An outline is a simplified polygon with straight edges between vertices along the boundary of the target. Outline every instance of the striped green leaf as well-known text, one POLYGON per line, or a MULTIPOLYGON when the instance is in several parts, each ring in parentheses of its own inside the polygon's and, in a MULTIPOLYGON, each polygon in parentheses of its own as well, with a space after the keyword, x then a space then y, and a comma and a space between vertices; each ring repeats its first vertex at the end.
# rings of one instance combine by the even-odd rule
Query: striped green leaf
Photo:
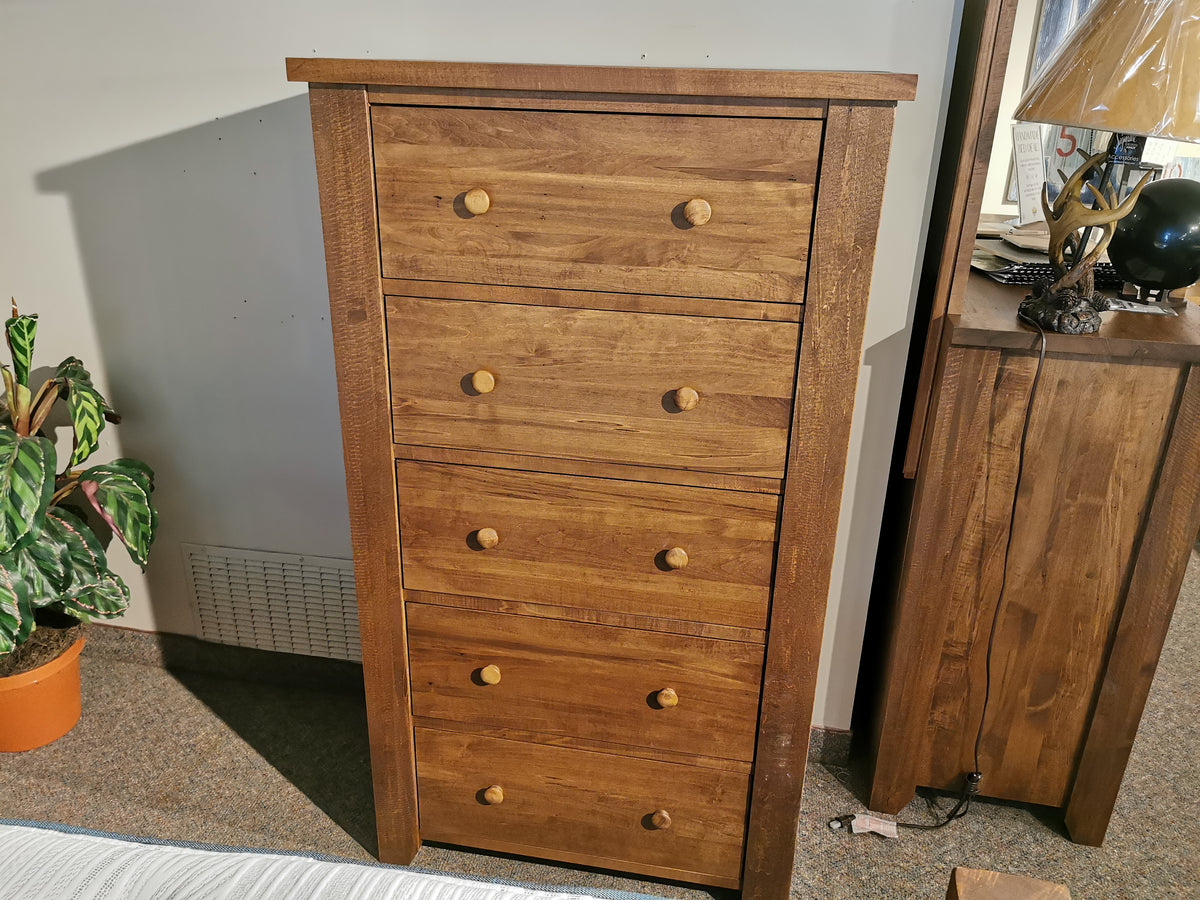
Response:
POLYGON ((34 436, 23 437, 8 429, 0 428, 0 553, 7 552, 33 529, 36 522, 47 507, 53 493, 56 458, 54 446, 48 439, 34 436))
POLYGON ((37 327, 37 314, 32 315, 19 315, 7 320, 5 326, 12 359, 15 378, 18 384, 27 386, 32 362, 33 350, 37 327))
POLYGON ((87 525, 66 510, 55 508, 47 513, 43 538, 61 548, 61 557, 64 563, 64 583, 57 598, 67 613, 86 619, 118 617, 128 608, 129 590, 121 578, 109 570, 103 549, 87 525))
MULTIPOLYGON (((27 565, 31 564, 36 567, 48 583, 50 595, 55 599, 66 586, 68 579, 68 548, 56 529, 56 523, 50 520, 50 516, 59 514, 62 510, 52 507, 43 521, 43 527, 35 539, 29 542, 22 552, 27 565)), ((45 605, 33 599, 35 606, 45 605)))
POLYGON ((26 585, 31 607, 36 608, 48 606, 58 600, 62 586, 65 581, 65 560, 60 552, 62 548, 54 541, 47 541, 43 531, 25 545, 20 545, 0 559, 1 564, 6 559, 10 562, 9 570, 26 585))
MULTIPOLYGON (((81 385, 96 391, 90 375, 80 359, 73 357, 68 357, 61 362, 57 368, 55 378, 68 387, 74 384, 81 385)), ((119 418, 107 401, 100 397, 100 401, 105 418, 112 422, 119 422, 119 418)), ((100 396, 97 390, 96 395, 100 396)))
POLYGON ((75 385, 68 394, 68 410, 72 421, 74 433, 74 448, 69 464, 72 467, 78 466, 94 452, 99 444, 99 435, 104 426, 103 409, 103 398, 93 389, 75 385))
POLYGON ((152 503, 153 474, 149 467, 137 460, 120 459, 110 463, 93 467, 85 471, 80 478, 79 487, 97 511, 127 548, 132 559, 144 568, 157 525, 157 513, 152 503))
POLYGON ((22 580, 0 558, 0 657, 10 653, 32 633, 34 626, 34 614, 28 599, 28 591, 22 580))
POLYGON ((74 447, 69 466, 75 467, 87 459, 98 447, 100 433, 104 427, 106 419, 117 421, 115 413, 93 384, 90 375, 80 360, 74 357, 69 357, 60 363, 54 378, 66 393, 68 408, 73 425, 74 437, 74 447))

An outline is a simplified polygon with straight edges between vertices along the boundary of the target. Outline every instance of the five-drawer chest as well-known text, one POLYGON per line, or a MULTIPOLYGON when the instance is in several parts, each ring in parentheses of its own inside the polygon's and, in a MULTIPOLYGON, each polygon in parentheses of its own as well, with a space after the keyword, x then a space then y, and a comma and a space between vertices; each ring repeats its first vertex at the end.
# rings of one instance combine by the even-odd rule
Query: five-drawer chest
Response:
POLYGON ((817 666, 895 101, 913 98, 915 77, 882 74, 614 68, 290 59, 289 78, 309 83, 349 489, 381 859, 407 863, 424 839, 744 890, 745 896, 786 897, 790 881, 817 666))

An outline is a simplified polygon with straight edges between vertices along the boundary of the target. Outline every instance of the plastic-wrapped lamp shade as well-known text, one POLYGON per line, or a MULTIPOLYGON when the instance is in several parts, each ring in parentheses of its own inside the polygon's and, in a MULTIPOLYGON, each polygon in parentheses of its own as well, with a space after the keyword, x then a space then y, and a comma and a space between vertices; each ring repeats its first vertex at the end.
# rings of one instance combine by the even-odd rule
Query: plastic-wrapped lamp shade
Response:
POLYGON ((1082 18, 1020 102, 1014 118, 1024 120, 1200 142, 1200 0, 1099 0, 1082 18))

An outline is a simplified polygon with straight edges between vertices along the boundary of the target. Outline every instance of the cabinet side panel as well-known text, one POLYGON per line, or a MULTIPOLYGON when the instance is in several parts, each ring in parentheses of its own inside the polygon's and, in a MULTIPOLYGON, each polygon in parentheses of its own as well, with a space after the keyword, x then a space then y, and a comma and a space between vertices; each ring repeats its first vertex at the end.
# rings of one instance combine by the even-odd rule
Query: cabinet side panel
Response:
POLYGON ((1165 460, 1149 510, 1147 524, 1133 564, 1133 572, 1067 806, 1066 825, 1074 841, 1098 846, 1104 838, 1172 615, 1194 540, 1200 525, 1200 443, 1196 437, 1200 427, 1200 373, 1193 367, 1189 371, 1165 454, 1165 460))
POLYGON ((938 383, 932 427, 919 474, 895 615, 889 645, 870 803, 872 809, 895 814, 911 800, 915 786, 927 783, 932 742, 934 696, 956 708, 937 711, 957 724, 970 718, 966 690, 942 691, 943 668, 954 672, 957 680, 975 676, 968 671, 969 649, 989 626, 979 618, 977 596, 995 596, 1002 573, 1003 540, 1009 526, 1015 481, 1012 461, 1036 359, 1017 359, 1002 372, 1000 352, 949 347, 938 383))
POLYGON ((1136 364, 1054 355, 1047 358, 1034 405, 1016 505, 1018 450, 1037 357, 1025 353, 950 348, 921 475, 887 675, 886 701, 871 797, 871 808, 894 813, 909 800, 915 784, 956 791, 976 765, 974 746, 985 697, 989 635, 995 617, 990 696, 978 763, 984 795, 1055 806, 1064 803, 1087 730, 1097 683, 1118 616, 1175 397, 1178 371, 1174 364, 1136 364))
POLYGON ((780 530, 743 885, 745 900, 788 897, 817 673, 862 344, 863 329, 895 108, 831 104, 821 165, 811 262, 780 530))
MULTIPOLYGON (((1175 364, 1050 356, 1046 359, 1033 408, 1013 521, 1003 594, 997 602, 998 584, 978 594, 976 614, 985 630, 996 618, 991 667, 991 690, 979 760, 984 795, 1055 806, 1065 802, 1128 579, 1134 548, 1143 522, 1178 389, 1179 369, 1175 364)), ((972 750, 982 704, 986 629, 969 649, 970 670, 959 675, 943 666, 932 706, 934 723, 930 786, 952 784, 973 767, 972 750), (961 708, 953 695, 962 692, 973 696, 969 715, 955 724, 947 712, 961 708)), ((1003 353, 1002 372, 1014 355, 1003 353)), ((991 548, 1003 558, 1004 544, 991 548)))
POLYGON ((313 86, 309 89, 331 309, 362 644, 380 859, 392 863, 409 863, 419 847, 411 713, 409 703, 401 587, 398 515, 396 505, 385 331, 367 101, 362 86, 313 86))

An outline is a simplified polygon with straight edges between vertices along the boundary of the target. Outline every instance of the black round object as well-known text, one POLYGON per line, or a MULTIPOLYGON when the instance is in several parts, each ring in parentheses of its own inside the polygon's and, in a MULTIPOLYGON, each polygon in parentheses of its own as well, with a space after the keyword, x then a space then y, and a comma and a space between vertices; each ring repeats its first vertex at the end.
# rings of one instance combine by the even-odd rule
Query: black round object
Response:
POLYGON ((1149 288, 1170 290, 1187 286, 1200 279, 1200 183, 1189 179, 1175 178, 1152 182, 1144 187, 1131 212, 1118 222, 1108 250, 1108 255, 1118 275, 1133 284, 1149 288))

